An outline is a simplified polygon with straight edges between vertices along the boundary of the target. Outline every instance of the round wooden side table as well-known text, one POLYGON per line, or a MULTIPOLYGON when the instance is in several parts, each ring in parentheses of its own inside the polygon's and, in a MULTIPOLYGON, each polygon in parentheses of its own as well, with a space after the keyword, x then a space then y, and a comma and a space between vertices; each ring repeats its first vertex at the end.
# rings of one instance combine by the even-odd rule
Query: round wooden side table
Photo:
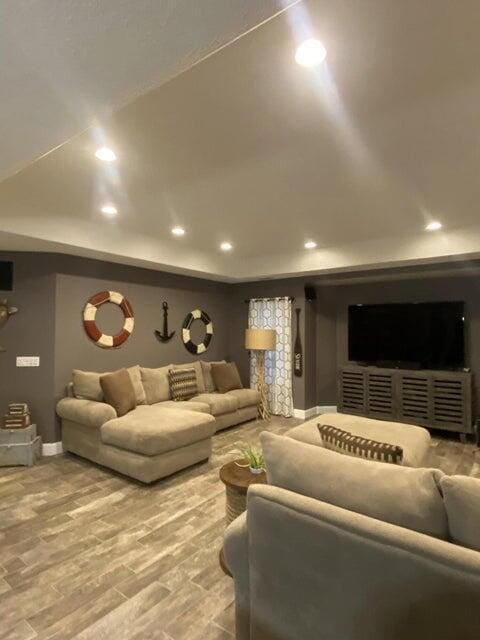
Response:
MULTIPOLYGON (((229 462, 221 467, 219 475, 226 488, 226 522, 229 524, 246 510, 246 500, 248 487, 253 484, 267 484, 267 478, 264 470, 259 474, 252 474, 248 466, 240 466, 235 463, 245 464, 244 460, 240 459, 238 460, 229 462)), ((223 548, 219 552, 219 559, 220 565, 225 574, 232 577, 225 560, 223 548)))
POLYGON ((246 508, 246 497, 249 486, 253 484, 267 484, 267 478, 264 470, 259 474, 252 474, 248 467, 239 466, 239 464, 244 465, 246 461, 241 460, 232 461, 222 466, 219 473, 221 481, 226 485, 226 520, 228 524, 244 512, 246 508))

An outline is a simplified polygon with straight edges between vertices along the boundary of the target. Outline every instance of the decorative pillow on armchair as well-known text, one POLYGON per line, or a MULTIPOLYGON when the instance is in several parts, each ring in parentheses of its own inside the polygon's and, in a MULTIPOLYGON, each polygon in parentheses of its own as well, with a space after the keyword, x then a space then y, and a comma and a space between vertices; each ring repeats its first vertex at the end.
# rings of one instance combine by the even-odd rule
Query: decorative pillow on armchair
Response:
POLYGON ((350 456, 362 458, 395 464, 402 465, 403 461, 403 449, 399 446, 381 442, 353 435, 351 433, 330 425, 324 424, 317 424, 325 448, 350 456))
POLYGON ((196 372, 194 368, 188 369, 169 369, 168 376, 171 396, 174 401, 181 401, 188 400, 195 396, 198 392, 196 372))

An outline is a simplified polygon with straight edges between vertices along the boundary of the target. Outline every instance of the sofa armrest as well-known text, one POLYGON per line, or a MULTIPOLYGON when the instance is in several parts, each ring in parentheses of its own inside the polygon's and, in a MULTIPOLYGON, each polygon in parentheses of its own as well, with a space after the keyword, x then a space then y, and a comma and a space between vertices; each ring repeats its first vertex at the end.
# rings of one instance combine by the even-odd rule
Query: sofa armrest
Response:
POLYGON ((224 552, 226 563, 234 578, 235 590, 235 613, 236 635, 236 640, 250 640, 250 585, 248 549, 249 540, 247 522, 247 512, 244 512, 229 525, 225 533, 224 540, 224 552))
POLYGON ((117 417, 115 409, 110 405, 100 402, 82 399, 66 397, 59 401, 56 408, 57 413, 61 418, 95 428, 99 428, 108 421, 117 417))

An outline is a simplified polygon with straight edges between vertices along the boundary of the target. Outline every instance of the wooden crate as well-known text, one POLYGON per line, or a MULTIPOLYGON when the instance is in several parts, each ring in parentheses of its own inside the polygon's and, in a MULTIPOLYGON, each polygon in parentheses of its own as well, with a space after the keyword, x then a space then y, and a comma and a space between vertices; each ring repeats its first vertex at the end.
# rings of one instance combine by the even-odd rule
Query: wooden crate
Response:
POLYGON ((37 435, 37 428, 34 423, 23 429, 0 429, 0 467, 21 465, 28 466, 32 466, 41 456, 42 444, 41 437, 37 435))

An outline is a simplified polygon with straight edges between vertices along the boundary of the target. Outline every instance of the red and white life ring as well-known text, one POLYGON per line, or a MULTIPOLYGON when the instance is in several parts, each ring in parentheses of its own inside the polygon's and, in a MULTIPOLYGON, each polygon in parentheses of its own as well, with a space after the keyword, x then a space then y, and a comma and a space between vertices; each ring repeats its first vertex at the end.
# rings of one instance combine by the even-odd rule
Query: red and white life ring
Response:
POLYGON ((102 291, 91 297, 86 304, 83 313, 83 322, 86 332, 90 339, 100 347, 105 348, 111 348, 118 347, 124 343, 130 336, 134 327, 134 319, 133 310, 129 302, 124 296, 117 292, 111 291, 102 291), (122 330, 116 335, 112 336, 104 334, 98 329, 95 319, 98 308, 105 303, 110 303, 117 304, 123 312, 125 319, 122 330))

